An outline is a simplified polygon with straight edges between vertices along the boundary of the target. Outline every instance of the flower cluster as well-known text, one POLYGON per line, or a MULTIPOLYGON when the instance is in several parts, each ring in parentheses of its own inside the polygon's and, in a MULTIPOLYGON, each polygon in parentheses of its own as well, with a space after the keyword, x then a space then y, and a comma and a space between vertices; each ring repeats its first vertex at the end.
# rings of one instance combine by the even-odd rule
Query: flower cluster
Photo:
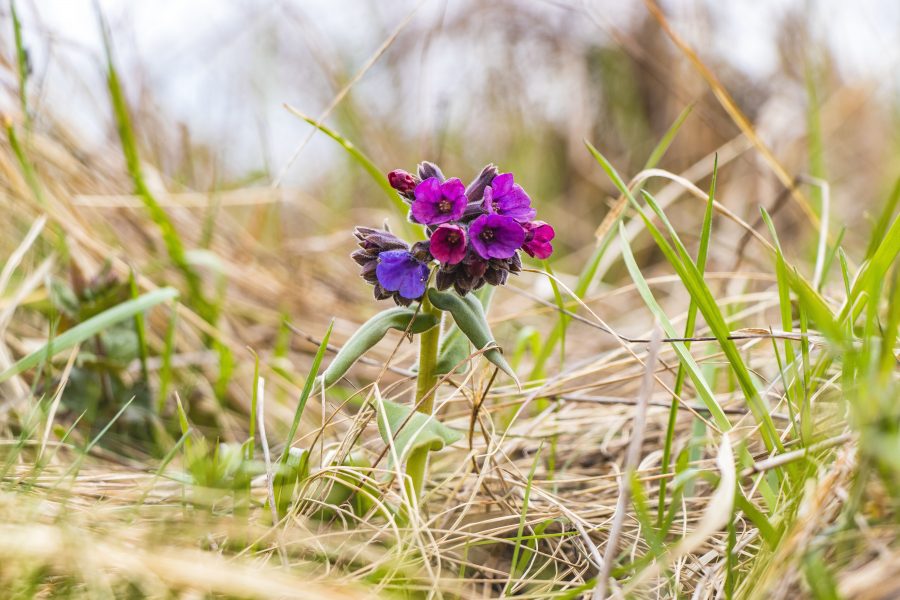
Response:
POLYGON ((516 183, 511 173, 502 173, 493 165, 487 165, 467 188, 458 178, 446 179, 436 165, 423 161, 416 176, 400 169, 388 174, 389 183, 410 205, 409 220, 424 225, 429 239, 410 246, 386 230, 358 227, 355 232, 360 248, 351 255, 362 268, 361 276, 374 286, 376 299, 392 298, 399 304, 406 305, 421 298, 427 286, 432 260, 439 263, 433 284, 440 290, 454 288, 461 296, 486 284, 503 285, 510 274, 519 272, 522 267, 519 249, 540 260, 549 257, 553 250, 551 242, 556 233, 548 223, 535 220, 536 212, 527 193, 516 183))

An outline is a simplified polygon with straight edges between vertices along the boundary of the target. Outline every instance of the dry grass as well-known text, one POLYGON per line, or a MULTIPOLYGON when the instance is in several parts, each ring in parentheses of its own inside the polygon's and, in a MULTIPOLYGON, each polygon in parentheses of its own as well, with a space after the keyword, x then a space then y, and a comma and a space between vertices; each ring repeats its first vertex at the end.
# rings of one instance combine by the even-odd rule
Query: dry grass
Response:
MULTIPOLYGON (((207 296, 219 302, 215 322, 208 322, 186 301, 156 307, 145 316, 148 383, 134 352, 119 366, 110 339, 92 340, 0 385, 0 586, 10 597, 487 598, 612 597, 773 598, 830 597, 812 581, 818 574, 845 598, 892 598, 900 594, 894 473, 871 461, 872 452, 897 450, 872 446, 847 403, 858 398, 838 360, 815 372, 832 347, 811 325, 808 391, 803 419, 796 418, 781 354, 780 288, 760 205, 770 208, 789 259, 809 276, 813 271, 818 231, 815 188, 792 188, 793 204, 776 185, 806 171, 807 135, 781 138, 771 151, 711 70, 712 97, 694 76, 663 95, 645 82, 647 103, 670 115, 686 93, 698 106, 660 172, 646 173, 655 196, 688 244, 696 244, 714 151, 719 155, 718 211, 705 279, 733 328, 739 353, 754 376, 785 449, 769 454, 718 341, 695 341, 691 349, 732 427, 725 436, 689 383, 677 398, 673 448, 685 454, 676 478, 661 467, 679 359, 672 343, 650 344, 654 321, 623 265, 618 241, 602 257, 595 285, 571 310, 565 345, 521 391, 474 359, 474 370, 449 377, 437 398, 442 422, 467 433, 463 440, 433 456, 425 497, 408 522, 397 516, 408 503, 373 417, 376 399, 409 402, 414 347, 396 336, 378 346, 335 391, 311 397, 296 440, 284 440, 317 343, 335 318, 331 344, 337 348, 374 309, 348 255, 351 224, 397 220, 380 201, 354 203, 346 199, 380 192, 353 174, 342 189, 246 186, 214 191, 199 184, 209 173, 178 179, 164 160, 143 162, 148 184, 188 249, 207 296), (247 461, 248 496, 231 473, 207 487, 196 469, 212 470, 219 441, 236 447, 248 440, 257 353, 264 381, 264 432, 275 457, 287 443, 310 450, 313 474, 299 487, 289 515, 273 524, 258 438, 256 460, 247 461), (364 478, 371 508, 360 511, 330 495, 351 473, 364 478), (670 481, 664 503, 675 519, 663 540, 655 540, 644 519, 657 516, 661 480, 670 481), (775 545, 736 499, 730 480, 780 535, 775 545), (180 439, 178 401, 184 406, 191 431, 180 439), (341 466, 351 451, 369 466, 341 466), (604 562, 613 579, 595 582, 604 562), (166 380, 161 411, 154 408, 166 380)), ((185 283, 122 163, 119 145, 86 149, 65 125, 66 114, 43 109, 29 131, 22 116, 10 117, 39 183, 36 189, 8 139, 0 142, 0 206, 6 216, 0 248, 11 276, 0 285, 0 372, 75 321, 59 317, 58 282, 87 297, 111 289, 125 297, 132 272, 139 292, 185 283), (36 237, 25 233, 46 218, 36 237)), ((536 148, 509 161, 527 170, 552 153, 551 135, 569 146, 562 173, 528 175, 535 187, 548 190, 545 207, 567 232, 553 270, 571 288, 598 236, 615 229, 601 223, 609 205, 631 211, 580 145, 543 123, 525 136, 536 148)), ((537 358, 519 332, 535 331, 539 348, 560 317, 545 276, 528 272, 495 295, 490 321, 524 380, 537 358)), ((683 329, 691 296, 635 217, 625 228, 642 273, 677 329, 683 329)), ((860 197, 876 215, 887 174, 844 166, 838 149, 832 219, 859 212, 860 197)), ((825 147, 838 144, 868 98, 861 88, 837 87, 820 108, 825 147)), ((665 52, 620 58, 645 79, 667 68, 689 69, 649 19, 642 26, 665 52)), ((859 268, 867 241, 858 216, 850 218, 844 246, 850 268, 859 268)), ((391 134, 359 111, 366 148, 392 148, 391 134)), ((821 292, 834 310, 846 296, 837 259, 821 292)), ((611 152, 635 173, 645 156, 610 137, 611 152)), ((386 169, 415 159, 388 149, 377 163, 386 169)), ((143 148, 157 148, 150 122, 137 118, 143 148)), ((589 66, 595 47, 557 49, 589 66)), ((637 33, 616 30, 616 48, 635 48, 637 33)), ((403 64, 389 51, 383 60, 391 73, 403 64)), ((594 138, 591 114, 576 137, 594 138)), ((453 19, 443 26, 455 33, 467 23, 453 19)), ((712 335, 702 318, 695 336, 712 335)), ((554 40, 550 25, 534 37, 554 40)), ((408 52, 410 37, 394 41, 408 52)))

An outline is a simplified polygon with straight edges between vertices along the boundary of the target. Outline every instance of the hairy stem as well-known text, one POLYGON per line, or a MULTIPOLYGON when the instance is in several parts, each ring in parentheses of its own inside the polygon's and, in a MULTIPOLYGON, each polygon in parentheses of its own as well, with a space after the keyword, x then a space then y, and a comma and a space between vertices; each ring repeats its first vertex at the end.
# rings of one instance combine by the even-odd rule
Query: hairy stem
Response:
MULTIPOLYGON (((418 411, 429 415, 433 412, 435 388, 438 379, 436 371, 440 338, 440 326, 427 330, 419 336, 419 358, 415 402, 418 411)), ((407 459, 406 472, 412 483, 411 497, 420 498, 423 488, 427 469, 428 447, 421 447, 412 451, 407 459)), ((421 312, 425 314, 432 314, 439 317, 439 311, 432 306, 426 294, 422 299, 421 312)))

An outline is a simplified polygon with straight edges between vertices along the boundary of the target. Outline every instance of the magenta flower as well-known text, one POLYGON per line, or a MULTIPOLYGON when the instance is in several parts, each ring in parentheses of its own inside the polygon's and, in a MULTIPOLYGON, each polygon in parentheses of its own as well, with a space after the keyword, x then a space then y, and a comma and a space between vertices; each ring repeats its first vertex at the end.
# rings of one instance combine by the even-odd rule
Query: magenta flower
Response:
POLYGON ((463 184, 458 178, 453 178, 441 183, 437 177, 429 177, 416 186, 414 192, 415 199, 411 206, 411 216, 415 222, 428 225, 433 225, 457 220, 462 217, 466 207, 467 201, 463 184))
POLYGON ((521 186, 514 184, 513 173, 504 173, 496 176, 491 182, 490 186, 485 188, 483 201, 485 210, 490 213, 495 213, 507 216, 524 223, 532 220, 536 215, 536 210, 532 208, 530 198, 521 186))
POLYGON ((438 226, 432 234, 430 240, 430 252, 439 262, 447 264, 457 264, 465 258, 467 245, 467 235, 465 229, 457 225, 443 224, 438 226))
POLYGON ((396 292, 403 298, 414 300, 420 298, 425 292, 429 271, 428 266, 414 257, 408 250, 389 250, 379 254, 376 274, 379 285, 389 292, 396 292))
POLYGON ((551 241, 555 236, 555 232, 552 226, 545 222, 541 221, 535 221, 522 224, 526 233, 525 242, 521 248, 532 257, 540 259, 546 259, 553 253, 553 247, 551 241))
POLYGON ((487 214, 480 216, 473 221, 469 229, 470 242, 477 254, 486 259, 506 259, 512 257, 525 241, 525 231, 522 227, 513 217, 497 214, 487 214))

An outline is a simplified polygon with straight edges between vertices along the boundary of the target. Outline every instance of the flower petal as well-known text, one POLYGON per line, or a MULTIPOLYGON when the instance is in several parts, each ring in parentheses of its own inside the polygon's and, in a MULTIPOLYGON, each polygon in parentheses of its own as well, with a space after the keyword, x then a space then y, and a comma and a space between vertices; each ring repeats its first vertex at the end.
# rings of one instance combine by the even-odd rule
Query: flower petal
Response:
POLYGON ((378 281, 387 291, 397 291, 403 283, 410 264, 415 262, 410 253, 402 250, 383 251, 378 258, 379 262, 376 271, 378 281))
POLYGON ((525 239, 525 230, 511 217, 495 214, 481 215, 471 224, 469 232, 470 242, 477 253, 482 257, 488 259, 492 258, 503 259, 512 257, 522 245, 525 239))
POLYGON ((398 292, 401 297, 408 299, 417 299, 424 294, 429 270, 425 264, 415 259, 409 251, 396 250, 383 252, 379 256, 379 263, 376 269, 376 276, 381 287, 390 292, 398 292))
POLYGON ((424 199, 416 199, 411 206, 411 217, 415 222, 423 224, 432 224, 436 222, 441 222, 441 218, 447 217, 438 210, 438 204, 424 199))
POLYGON ((495 197, 502 197, 511 191, 514 181, 514 177, 512 173, 503 173, 498 175, 492 180, 491 185, 493 189, 495 197))
POLYGON ((542 221, 536 221, 523 225, 527 231, 526 236, 527 240, 522 247, 524 251, 534 258, 545 259, 549 257, 553 251, 553 247, 550 242, 555 236, 555 231, 552 226, 542 221))
POLYGON ((453 200, 460 196, 465 196, 465 187, 459 178, 451 178, 440 185, 442 195, 446 198, 453 200))
POLYGON ((435 177, 429 177, 418 184, 415 188, 414 193, 416 201, 423 200, 434 203, 440 201, 442 194, 440 181, 435 177))
POLYGON ((466 254, 467 238, 465 230, 461 227, 456 225, 442 224, 432 234, 430 240, 430 250, 432 255, 440 262, 446 264, 457 264, 465 258, 466 254))
POLYGON ((427 266, 421 263, 416 262, 415 266, 408 270, 405 278, 398 291, 401 297, 413 300, 422 297, 425 291, 429 270, 427 266))
POLYGON ((498 212, 511 217, 521 222, 530 221, 536 216, 536 210, 531 207, 531 199, 523 189, 517 185, 513 185, 508 193, 497 199, 498 212))

